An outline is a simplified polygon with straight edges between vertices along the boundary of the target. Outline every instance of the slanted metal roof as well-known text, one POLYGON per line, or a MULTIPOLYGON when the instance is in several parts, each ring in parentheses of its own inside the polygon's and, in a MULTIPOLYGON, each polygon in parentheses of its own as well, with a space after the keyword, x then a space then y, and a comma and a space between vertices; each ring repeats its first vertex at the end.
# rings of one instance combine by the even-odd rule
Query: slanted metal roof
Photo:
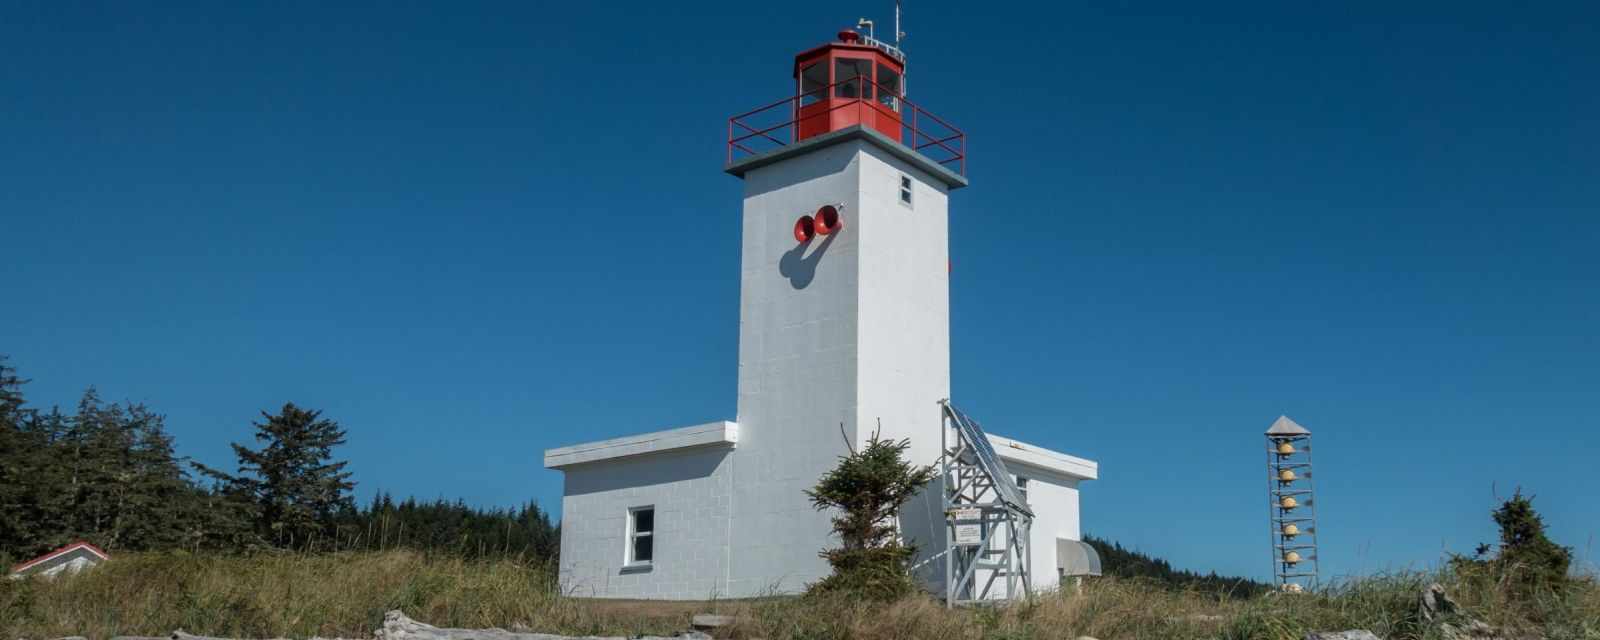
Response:
POLYGON ((1306 429, 1285 415, 1281 415, 1264 434, 1270 436, 1299 436, 1310 435, 1310 431, 1306 429))

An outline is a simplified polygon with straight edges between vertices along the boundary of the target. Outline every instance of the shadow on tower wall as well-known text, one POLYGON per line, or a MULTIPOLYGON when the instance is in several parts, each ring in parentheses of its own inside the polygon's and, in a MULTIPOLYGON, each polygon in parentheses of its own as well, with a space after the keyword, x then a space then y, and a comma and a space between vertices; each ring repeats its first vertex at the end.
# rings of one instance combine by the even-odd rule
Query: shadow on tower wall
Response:
POLYGON ((813 280, 821 258, 838 234, 826 235, 820 243, 813 240, 798 245, 783 255, 779 262, 779 272, 789 280, 792 287, 798 290, 806 288, 813 280), (816 247, 807 256, 807 250, 814 246, 816 247))

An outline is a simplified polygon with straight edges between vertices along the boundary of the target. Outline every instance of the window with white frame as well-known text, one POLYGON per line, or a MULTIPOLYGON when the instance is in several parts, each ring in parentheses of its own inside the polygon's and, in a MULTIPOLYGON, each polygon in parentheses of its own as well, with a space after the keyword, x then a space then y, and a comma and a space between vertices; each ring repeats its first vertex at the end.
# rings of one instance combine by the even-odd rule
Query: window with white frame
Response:
POLYGON ((652 564, 653 558, 654 508, 652 506, 630 508, 628 520, 628 543, 626 553, 626 564, 630 566, 646 566, 652 564))
POLYGON ((1021 476, 1016 476, 1016 485, 1019 491, 1020 496, 1025 502, 1029 500, 1028 495, 1029 479, 1021 476))
POLYGON ((913 206, 913 183, 910 177, 902 174, 899 179, 899 200, 901 204, 908 206, 913 206))

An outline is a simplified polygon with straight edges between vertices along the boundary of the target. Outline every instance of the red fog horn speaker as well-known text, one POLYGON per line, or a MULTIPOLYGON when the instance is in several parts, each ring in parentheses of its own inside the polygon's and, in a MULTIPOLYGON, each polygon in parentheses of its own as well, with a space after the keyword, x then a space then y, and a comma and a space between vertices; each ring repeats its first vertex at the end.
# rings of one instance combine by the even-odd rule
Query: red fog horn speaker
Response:
POLYGON ((815 227, 816 233, 823 235, 827 235, 838 231, 843 225, 843 220, 836 206, 830 205, 825 205, 818 209, 815 215, 815 227))
POLYGON ((795 240, 800 243, 806 243, 813 239, 817 232, 815 223, 812 217, 808 215, 803 215, 795 223, 793 231, 795 240))

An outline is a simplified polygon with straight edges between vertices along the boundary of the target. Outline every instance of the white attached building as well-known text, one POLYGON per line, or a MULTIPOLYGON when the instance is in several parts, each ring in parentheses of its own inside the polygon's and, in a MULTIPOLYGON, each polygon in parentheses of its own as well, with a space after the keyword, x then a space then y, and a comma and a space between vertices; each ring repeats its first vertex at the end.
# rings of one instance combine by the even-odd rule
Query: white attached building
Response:
MULTIPOLYGON (((828 514, 815 511, 804 493, 848 451, 880 428, 885 439, 909 438, 914 461, 930 465, 940 457, 941 399, 950 398, 948 193, 965 185, 963 136, 911 105, 899 95, 903 58, 892 48, 846 35, 797 56, 795 70, 800 96, 778 104, 775 122, 732 121, 728 172, 744 180, 737 419, 546 450, 544 466, 565 472, 561 550, 561 586, 578 597, 700 599, 796 592, 828 573, 818 551, 834 544, 828 514)), ((1013 474, 1022 479, 1034 517, 1029 547, 1033 583, 1044 589, 1058 585, 1058 545, 1080 539, 1078 483, 1097 478, 1097 463, 998 436, 990 440, 1013 474)), ((901 529, 927 559, 940 553, 946 541, 939 487, 932 487, 901 514, 901 529)), ((944 577, 936 559, 919 572, 936 589, 944 577)))

